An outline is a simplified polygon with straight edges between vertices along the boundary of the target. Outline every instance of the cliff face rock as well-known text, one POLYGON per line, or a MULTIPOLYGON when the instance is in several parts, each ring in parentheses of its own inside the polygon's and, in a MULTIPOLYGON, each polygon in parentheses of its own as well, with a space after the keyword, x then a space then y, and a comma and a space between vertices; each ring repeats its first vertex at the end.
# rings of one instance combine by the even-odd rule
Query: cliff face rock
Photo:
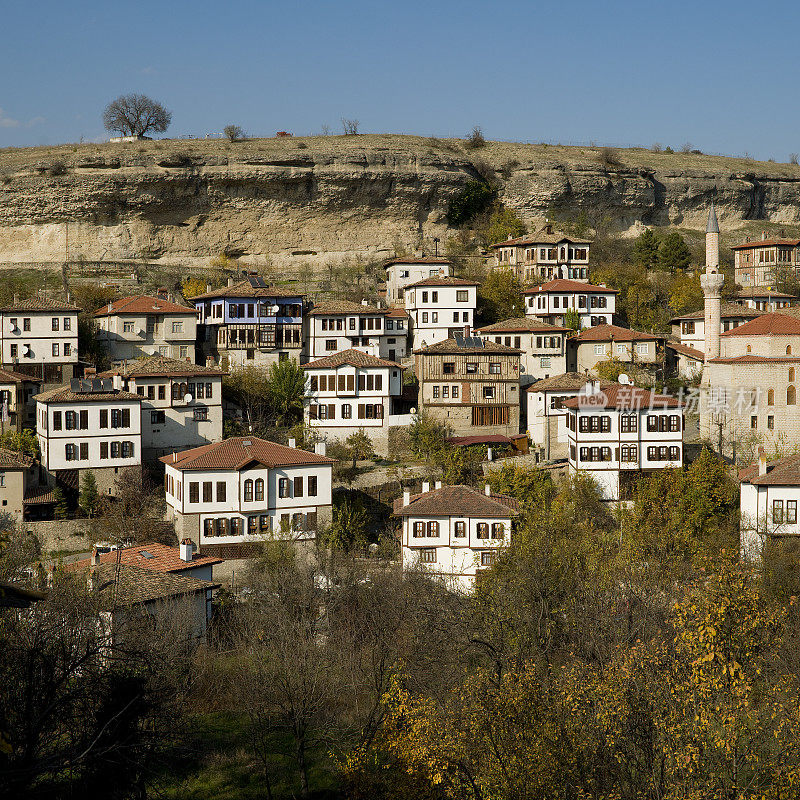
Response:
POLYGON ((479 151, 466 151, 458 140, 436 140, 396 135, 255 140, 235 144, 219 141, 168 141, 0 150, 0 262, 117 261, 131 259, 157 259, 165 262, 205 264, 220 252, 246 257, 248 262, 290 266, 303 262, 321 268, 331 260, 354 255, 370 258, 392 255, 397 244, 412 249, 435 236, 444 241, 449 234, 445 219, 450 199, 481 172, 496 171, 503 201, 533 225, 554 211, 564 218, 584 211, 591 222, 607 217, 622 231, 641 223, 703 229, 709 204, 715 200, 722 227, 732 229, 757 218, 783 224, 800 223, 800 168, 689 154, 654 154, 641 150, 618 151, 618 164, 603 166, 595 149, 490 143, 479 151))

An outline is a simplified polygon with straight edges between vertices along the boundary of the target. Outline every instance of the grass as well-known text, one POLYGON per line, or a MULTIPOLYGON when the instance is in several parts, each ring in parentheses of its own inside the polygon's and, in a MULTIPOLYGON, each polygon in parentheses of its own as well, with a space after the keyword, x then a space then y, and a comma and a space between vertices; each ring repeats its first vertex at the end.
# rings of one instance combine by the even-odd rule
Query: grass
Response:
MULTIPOLYGON (((248 721, 246 715, 227 711, 192 715, 188 724, 191 736, 186 755, 180 756, 174 761, 168 774, 163 775, 159 788, 162 796, 171 800, 262 800, 266 795, 262 766, 249 749, 248 721)), ((288 737, 276 735, 272 749, 276 754, 272 769, 272 787, 274 800, 287 800, 299 796, 299 778, 293 760, 278 753, 291 753, 292 743, 288 737)), ((311 752, 310 759, 309 781, 312 789, 312 797, 320 799, 342 797, 336 790, 333 764, 326 752, 311 752)))

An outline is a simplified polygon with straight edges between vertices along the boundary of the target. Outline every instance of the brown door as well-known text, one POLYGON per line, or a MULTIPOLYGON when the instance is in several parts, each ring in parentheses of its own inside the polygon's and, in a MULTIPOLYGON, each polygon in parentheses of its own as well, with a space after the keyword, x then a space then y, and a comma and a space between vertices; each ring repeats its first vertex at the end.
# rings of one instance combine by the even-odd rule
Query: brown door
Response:
POLYGON ((470 403, 470 382, 462 382, 462 393, 461 391, 462 398, 462 403, 470 403))

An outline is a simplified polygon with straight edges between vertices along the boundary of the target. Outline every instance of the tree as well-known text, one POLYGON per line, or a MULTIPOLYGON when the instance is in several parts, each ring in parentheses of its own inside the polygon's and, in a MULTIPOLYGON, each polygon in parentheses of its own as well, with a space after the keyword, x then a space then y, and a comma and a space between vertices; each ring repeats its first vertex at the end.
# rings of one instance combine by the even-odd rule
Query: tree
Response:
POLYGON ((82 475, 80 488, 79 505, 83 512, 89 517, 93 517, 99 508, 100 500, 96 479, 92 470, 85 470, 82 475))
POLYGON ((684 270, 691 264, 691 254, 682 236, 677 231, 673 231, 665 235, 659 246, 658 253, 658 266, 662 269, 671 273, 684 270))
POLYGON ((172 114, 160 103, 142 94, 129 94, 118 97, 107 106, 103 114, 103 122, 106 130, 119 132, 122 136, 142 136, 149 132, 165 132, 171 123, 172 114))
POLYGON ((54 513, 56 519, 66 519, 69 513, 69 507, 63 491, 60 486, 57 485, 53 491, 53 495, 55 506, 54 513))
POLYGON ((273 414, 277 424, 283 426, 290 426, 301 420, 306 379, 305 372, 297 361, 293 359, 288 359, 271 364, 267 378, 267 394, 273 414))
POLYGON ((206 292, 206 283, 202 278, 195 276, 185 277, 181 284, 181 290, 184 298, 188 300, 206 292))
POLYGON ((488 208, 497 199, 497 190, 484 180, 471 180, 451 199, 447 215, 447 221, 450 226, 457 227, 467 222, 475 216, 488 208))
POLYGON ((509 270, 503 269, 493 269, 486 277, 479 290, 479 313, 484 324, 524 316, 524 300, 519 282, 515 274, 509 270))
POLYGON ((223 129, 224 135, 232 142, 238 141, 244 139, 244 130, 240 126, 231 124, 225 126, 223 129))
POLYGON ((10 430, 0 435, 0 447, 29 456, 33 458, 39 458, 40 452, 38 440, 35 431, 28 429, 23 429, 22 431, 10 430))
POLYGON ((423 411, 418 411, 409 427, 409 441, 412 452, 419 458, 429 460, 445 447, 445 440, 450 434, 447 426, 434 420, 430 415, 423 411))
POLYGON ((564 327, 577 332, 578 331, 582 330, 581 316, 577 309, 569 308, 565 311, 564 318, 564 327))
POLYGON ((496 203, 490 214, 487 226, 483 232, 483 237, 487 246, 512 238, 524 235, 527 231, 525 223, 519 218, 514 210, 506 207, 501 203, 496 203))
POLYGON ((346 118, 341 118, 341 122, 344 135, 357 135, 359 127, 359 120, 346 118))
POLYGON ((469 136, 465 142, 465 146, 470 149, 479 149, 485 146, 486 142, 480 126, 474 126, 469 136))
POLYGON ((268 419, 270 407, 269 390, 270 383, 268 370, 262 367, 251 365, 241 367, 232 367, 227 375, 223 379, 223 394, 240 408, 243 414, 245 422, 251 432, 267 427, 269 423, 268 419))
POLYGON ((98 533, 116 543, 155 541, 171 545, 177 542, 172 524, 164 521, 165 504, 163 492, 158 491, 158 487, 137 468, 125 468, 115 481, 113 497, 103 497, 95 527, 98 533))
POLYGON ((526 467, 521 465, 506 463, 498 470, 492 470, 487 476, 487 480, 493 493, 504 495, 514 498, 524 505, 540 505, 549 504, 555 495, 555 490, 550 473, 535 467, 526 467))
POLYGON ((703 307, 704 299, 699 277, 698 275, 681 274, 676 276, 670 287, 669 296, 669 306, 674 314, 681 315, 695 311, 703 307))
POLYGON ((331 528, 324 538, 327 545, 344 551, 348 551, 355 547, 363 547, 367 540, 368 515, 362 504, 357 500, 353 500, 348 497, 342 497, 334 503, 331 528))
POLYGON ((352 455, 353 465, 353 469, 356 469, 357 461, 372 458, 375 454, 374 447, 372 441, 366 434, 362 428, 358 431, 353 433, 346 438, 345 444, 349 449, 352 455))
POLYGON ((634 258, 641 267, 648 270, 653 268, 658 264, 659 250, 659 241, 652 229, 646 228, 637 239, 633 249, 634 258))

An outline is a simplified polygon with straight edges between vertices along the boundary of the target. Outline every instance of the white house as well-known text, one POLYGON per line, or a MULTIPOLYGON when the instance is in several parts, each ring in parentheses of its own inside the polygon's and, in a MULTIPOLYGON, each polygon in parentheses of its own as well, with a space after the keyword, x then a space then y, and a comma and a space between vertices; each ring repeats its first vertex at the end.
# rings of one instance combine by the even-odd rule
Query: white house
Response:
POLYGON ((462 485, 442 486, 439 482, 431 492, 429 484, 423 482, 422 493, 413 495, 408 491, 394 503, 394 515, 402 519, 401 547, 404 569, 423 568, 441 578, 456 589, 471 591, 479 572, 494 563, 501 548, 510 543, 512 520, 518 516, 518 504, 513 498, 491 494, 487 483, 484 492, 462 485))
POLYGON ((37 436, 41 452, 42 465, 58 483, 77 490, 82 473, 90 469, 94 474, 101 493, 113 494, 115 481, 121 469, 141 466, 141 396, 114 389, 112 379, 95 379, 86 380, 73 379, 69 386, 58 387, 36 395, 37 436))
POLYGON ((633 365, 640 364, 655 364, 661 359, 660 345, 665 337, 659 334, 650 334, 613 325, 602 324, 582 331, 576 336, 569 340, 567 358, 568 370, 578 372, 594 371, 599 362, 605 361, 613 358, 633 365))
POLYGON ((576 397, 562 402, 568 413, 567 422, 569 447, 568 456, 570 473, 584 471, 594 479, 602 490, 603 499, 613 501, 626 498, 630 481, 643 471, 682 466, 683 457, 683 440, 684 420, 683 409, 677 398, 661 395, 627 384, 614 384, 603 390, 593 380, 576 397))
POLYGON ((134 295, 114 300, 94 313, 94 317, 98 326, 97 337, 105 346, 112 361, 120 361, 154 355, 158 355, 195 362, 195 344, 197 336, 197 309, 183 306, 162 298, 142 295, 134 295))
MULTIPOLYGON (((589 375, 573 372, 567 372, 539 380, 529 386, 526 392, 527 420, 527 430, 533 445, 542 449, 546 460, 566 458, 568 454, 569 432, 567 426, 567 410, 564 406, 564 402, 577 396, 592 379, 589 375)), ((604 390, 614 385, 601 380, 599 389, 604 390)))
POLYGON ((740 530, 740 549, 744 557, 754 559, 760 558, 764 542, 771 537, 782 539, 797 537, 800 532, 798 525, 798 502, 800 498, 800 453, 768 463, 762 446, 759 450, 757 462, 739 472, 741 521, 740 530))
POLYGON ((784 292, 774 291, 769 287, 750 287, 738 291, 735 296, 737 303, 751 309, 757 310, 765 313, 796 305, 799 297, 784 292))
POLYGON ((612 323, 616 307, 617 290, 601 285, 594 285, 578 281, 559 278, 548 282, 529 290, 524 291, 526 316, 534 317, 545 323, 566 327, 565 318, 568 311, 577 312, 581 328, 612 323))
POLYGON ((309 362, 303 366, 307 377, 304 401, 304 414, 306 422, 311 428, 333 440, 343 440, 361 429, 372 441, 377 453, 386 456, 389 452, 389 428, 391 420, 393 398, 399 398, 402 392, 402 371, 398 363, 381 359, 358 350, 351 349, 309 362))
POLYGON ((223 431, 222 390, 223 371, 214 367, 207 367, 158 355, 127 362, 99 376, 113 379, 114 388, 137 394, 141 399, 141 414, 142 446, 145 456, 151 457, 221 440, 223 431))
POLYGON ((564 373, 567 368, 567 338, 572 332, 560 327, 541 322, 531 317, 525 317, 505 320, 482 327, 474 332, 486 340, 521 350, 520 375, 520 384, 525 387, 538 379, 564 373))
POLYGON ((164 482, 169 519, 173 521, 179 539, 191 538, 202 554, 228 558, 245 557, 253 552, 253 546, 266 539, 312 540, 320 526, 330 523, 332 470, 334 460, 323 455, 281 445, 255 437, 237 437, 162 457, 165 468, 164 482))
POLYGON ((417 350, 451 338, 454 334, 463 332, 466 327, 473 328, 475 310, 477 305, 477 283, 469 280, 450 277, 431 277, 407 286, 404 291, 404 300, 405 308, 412 320, 413 332, 413 349, 417 350))
POLYGON ((2 363, 3 368, 33 377, 45 384, 60 384, 73 378, 78 359, 78 308, 70 303, 41 297, 36 297, 21 301, 15 297, 14 304, 0 308, 2 363))
POLYGON ((308 314, 308 333, 307 350, 310 358, 315 359, 349 349, 358 349, 381 358, 387 358, 391 350, 398 359, 406 356, 407 320, 401 312, 390 314, 388 310, 371 306, 365 301, 361 304, 343 300, 331 300, 315 304, 308 314))
POLYGON ((408 257, 393 259, 385 263, 384 268, 386 275, 386 301, 390 306, 403 305, 403 291, 407 286, 429 278, 448 277, 452 275, 453 265, 449 260, 437 257, 408 257))

